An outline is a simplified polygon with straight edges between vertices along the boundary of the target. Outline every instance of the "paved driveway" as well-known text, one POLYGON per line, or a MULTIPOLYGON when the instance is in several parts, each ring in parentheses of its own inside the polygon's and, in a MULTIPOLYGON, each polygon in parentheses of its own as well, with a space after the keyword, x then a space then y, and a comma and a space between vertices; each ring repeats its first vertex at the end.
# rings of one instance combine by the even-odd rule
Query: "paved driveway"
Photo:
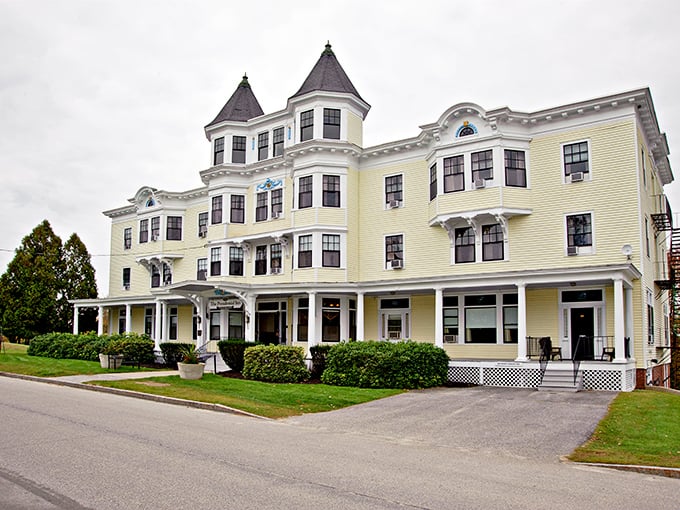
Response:
POLYGON ((483 453, 529 458, 552 458, 556 461, 588 439, 597 424, 606 413, 608 406, 617 394, 612 392, 546 392, 531 390, 482 387, 467 388, 444 388, 416 391, 332 412, 289 418, 285 422, 304 427, 352 434, 375 435, 398 442, 421 443, 483 453))

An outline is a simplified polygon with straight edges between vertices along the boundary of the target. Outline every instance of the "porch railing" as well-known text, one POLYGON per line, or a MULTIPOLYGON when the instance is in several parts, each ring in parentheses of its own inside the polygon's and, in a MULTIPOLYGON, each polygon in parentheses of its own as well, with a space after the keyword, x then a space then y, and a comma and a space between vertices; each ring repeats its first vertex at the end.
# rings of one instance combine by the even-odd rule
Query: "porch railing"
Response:
MULTIPOLYGON (((616 356, 615 337, 610 335, 599 335, 595 336, 581 335, 576 341, 572 349, 573 355, 562 351, 561 347, 557 346, 553 346, 550 342, 550 337, 526 336, 527 348, 527 357, 534 359, 548 359, 552 361, 557 359, 562 360, 577 359, 580 361, 588 360, 603 361, 612 361, 616 356), (547 345, 549 345, 549 352, 545 350, 547 345)), ((629 336, 624 339, 625 359, 631 358, 631 342, 629 336)))

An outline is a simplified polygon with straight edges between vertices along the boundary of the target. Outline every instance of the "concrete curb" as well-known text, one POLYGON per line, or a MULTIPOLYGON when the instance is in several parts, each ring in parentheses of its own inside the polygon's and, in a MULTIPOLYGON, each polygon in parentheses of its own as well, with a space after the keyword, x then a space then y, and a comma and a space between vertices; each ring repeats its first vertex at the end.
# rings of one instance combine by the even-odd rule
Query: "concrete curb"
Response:
MULTIPOLYGON (((120 389, 68 381, 49 378, 45 378, 27 375, 4 372, 0 372, 0 376, 69 387, 74 388, 113 394, 145 400, 169 404, 237 415, 263 420, 274 421, 274 420, 244 411, 219 404, 209 403, 150 394, 128 390, 120 389)), ((152 373, 148 377, 155 377, 152 373)))
POLYGON ((601 468, 605 468, 651 475, 680 479, 680 468, 673 468, 653 466, 627 465, 616 464, 594 463, 574 462, 567 460, 566 462, 578 465, 588 466, 601 468))

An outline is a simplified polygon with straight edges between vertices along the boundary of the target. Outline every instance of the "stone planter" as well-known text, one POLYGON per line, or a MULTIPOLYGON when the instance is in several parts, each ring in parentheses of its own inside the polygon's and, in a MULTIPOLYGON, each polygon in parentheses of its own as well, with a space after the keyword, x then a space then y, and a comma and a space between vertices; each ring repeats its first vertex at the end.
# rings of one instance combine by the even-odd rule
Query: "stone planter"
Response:
POLYGON ((121 366, 123 359, 123 355, 111 355, 100 353, 99 358, 101 367, 107 369, 117 369, 121 366))
POLYGON ((201 379, 204 373, 205 363, 200 363, 196 364, 186 363, 179 362, 177 365, 178 367, 180 378, 194 380, 201 379))

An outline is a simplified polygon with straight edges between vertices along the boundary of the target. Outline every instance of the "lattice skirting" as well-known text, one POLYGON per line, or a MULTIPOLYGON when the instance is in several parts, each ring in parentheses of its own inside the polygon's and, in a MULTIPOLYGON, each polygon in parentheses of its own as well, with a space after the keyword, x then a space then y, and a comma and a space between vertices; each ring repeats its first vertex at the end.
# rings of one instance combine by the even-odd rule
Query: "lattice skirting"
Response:
MULTIPOLYGON (((459 361, 450 363, 448 370, 448 379, 451 383, 521 388, 537 388, 540 383, 540 369, 537 363, 503 363, 474 361, 466 362, 459 361)), ((635 367, 627 365, 618 367, 610 365, 588 366, 584 363, 580 366, 583 373, 583 389, 588 390, 615 391, 632 391, 635 387, 635 367)))

